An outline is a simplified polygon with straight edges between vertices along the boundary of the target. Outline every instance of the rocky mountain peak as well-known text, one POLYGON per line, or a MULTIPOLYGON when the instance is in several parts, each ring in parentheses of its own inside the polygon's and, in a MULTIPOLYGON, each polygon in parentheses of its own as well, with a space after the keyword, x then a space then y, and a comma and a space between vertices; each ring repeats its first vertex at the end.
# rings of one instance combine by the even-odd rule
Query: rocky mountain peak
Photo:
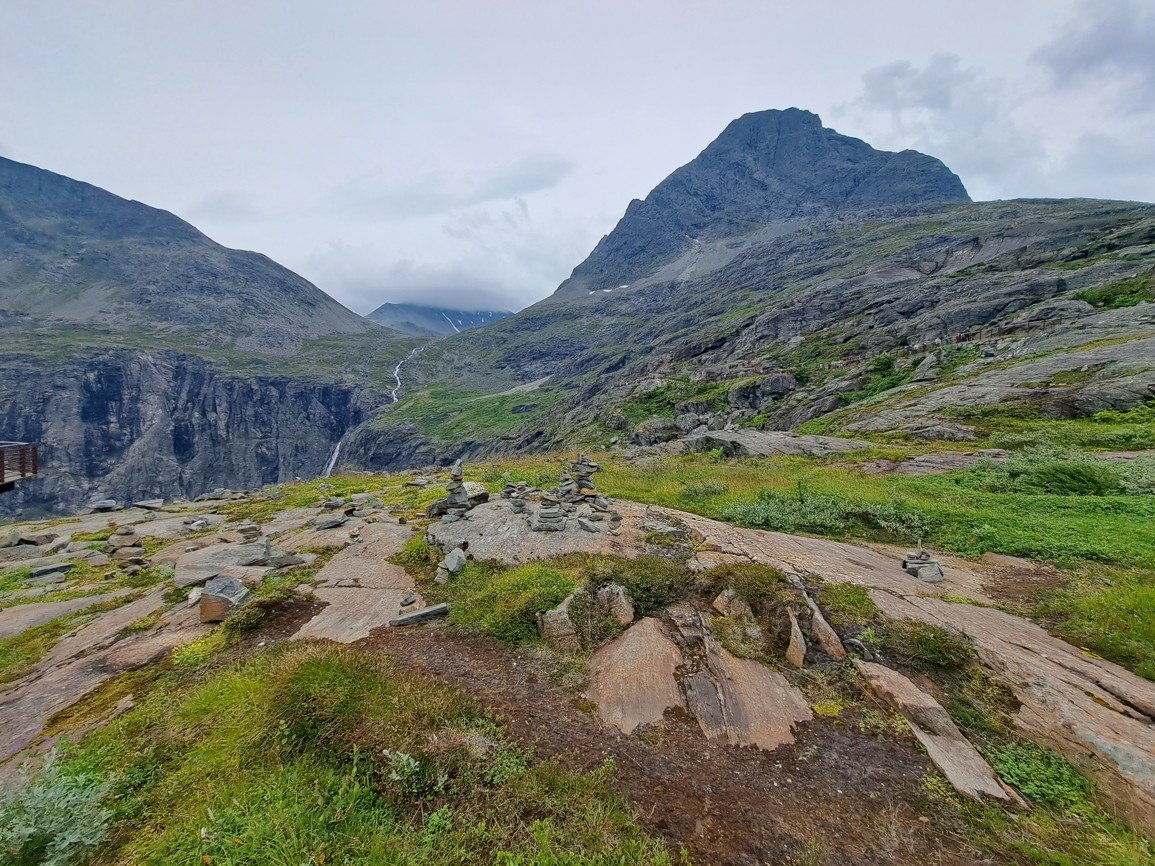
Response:
POLYGON ((694 160, 673 172, 644 199, 631 202, 620 222, 559 289, 560 295, 612 289, 649 275, 702 242, 745 234, 770 224, 795 224, 849 211, 971 201, 960 179, 936 158, 909 149, 898 153, 877 150, 863 141, 824 127, 819 116, 799 108, 748 113, 736 119, 694 160))

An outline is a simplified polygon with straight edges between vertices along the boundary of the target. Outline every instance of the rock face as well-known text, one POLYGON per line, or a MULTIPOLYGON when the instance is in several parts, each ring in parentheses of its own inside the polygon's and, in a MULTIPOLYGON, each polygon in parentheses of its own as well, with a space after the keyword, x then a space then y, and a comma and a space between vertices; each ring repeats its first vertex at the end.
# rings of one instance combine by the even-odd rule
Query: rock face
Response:
POLYGON ((879 152, 864 142, 824 128, 818 115, 794 108, 746 114, 731 123, 697 158, 671 174, 642 201, 632 201, 614 231, 605 238, 557 291, 563 296, 615 288, 652 273, 660 264, 675 259, 702 239, 716 239, 747 232, 752 224, 799 222, 840 212, 888 206, 970 201, 962 182, 937 159, 910 150, 899 153, 879 152))
POLYGON ((386 397, 370 389, 273 376, 245 376, 227 373, 198 357, 170 352, 108 350, 87 358, 80 347, 74 357, 49 368, 36 356, 3 356, 3 366, 11 374, 0 380, 0 428, 8 439, 40 442, 45 471, 3 498, 0 508, 52 507, 58 511, 81 507, 97 493, 109 493, 128 501, 156 495, 194 497, 215 487, 249 488, 318 474, 344 430, 363 421, 386 397))
POLYGON ((0 384, 0 438, 41 443, 44 473, 0 502, 0 509, 51 507, 66 512, 93 500, 135 501, 177 496, 193 497, 215 486, 251 486, 317 474, 342 434, 389 398, 370 389, 340 383, 364 352, 401 336, 353 313, 297 275, 259 254, 225 249, 176 216, 71 179, 0 157, 0 363, 6 374, 0 384), (302 366, 299 378, 287 371, 286 359, 308 351, 308 341, 323 337, 348 339, 347 356, 334 368, 325 361, 302 366), (45 345, 64 349, 46 354, 45 345))

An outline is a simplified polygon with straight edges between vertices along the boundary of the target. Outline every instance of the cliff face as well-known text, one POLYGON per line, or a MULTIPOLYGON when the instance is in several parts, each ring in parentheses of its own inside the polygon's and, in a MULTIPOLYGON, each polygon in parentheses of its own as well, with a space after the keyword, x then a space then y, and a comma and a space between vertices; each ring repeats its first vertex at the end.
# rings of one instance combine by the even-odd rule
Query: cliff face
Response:
POLYGON ((110 350, 46 369, 40 359, 10 355, 0 360, 6 375, 0 379, 0 429, 13 438, 42 443, 43 477, 19 485, 18 491, 0 500, 0 509, 72 510, 95 498, 193 497, 217 487, 242 489, 319 474, 342 435, 388 398, 373 389, 284 377, 235 375, 219 370, 198 357, 177 353, 110 350))

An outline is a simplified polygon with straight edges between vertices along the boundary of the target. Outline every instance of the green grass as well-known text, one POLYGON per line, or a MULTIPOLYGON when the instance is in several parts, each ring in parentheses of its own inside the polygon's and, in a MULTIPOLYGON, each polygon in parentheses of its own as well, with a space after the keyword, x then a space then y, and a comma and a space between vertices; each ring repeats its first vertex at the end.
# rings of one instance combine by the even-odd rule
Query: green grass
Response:
POLYGON ((552 567, 546 562, 536 562, 505 569, 492 563, 471 562, 452 581, 452 602, 451 622, 481 632, 510 643, 528 642, 538 640, 536 615, 551 609, 565 599, 578 585, 580 577, 576 569, 552 567))
POLYGON ((424 434, 444 441, 461 442, 480 439, 491 440, 529 423, 537 413, 558 403, 564 395, 559 391, 537 390, 530 392, 501 395, 485 395, 452 386, 440 386, 408 394, 404 400, 380 416, 377 422, 391 426, 400 423, 412 423, 424 434))
POLYGON ((1155 681, 1155 581, 1149 571, 1138 569, 1129 570, 1089 568, 1076 575, 1067 587, 1041 594, 1031 612, 1034 617, 1048 624, 1058 634, 1077 646, 1084 647, 1126 666, 1142 676, 1155 681))
POLYGON ((313 864, 467 864, 485 862, 595 864, 668 864, 665 847, 644 836, 610 786, 612 766, 590 773, 572 772, 550 762, 535 762, 456 691, 424 676, 396 670, 385 656, 327 645, 281 647, 208 675, 170 674, 136 708, 67 750, 63 766, 70 774, 103 777, 113 785, 105 803, 114 811, 110 835, 99 852, 99 862, 250 866, 313 864), (458 732, 474 731, 494 745, 480 753, 471 752, 458 732))
POLYGON ((1088 303, 1097 308, 1116 309, 1134 306, 1140 303, 1155 301, 1155 275, 1148 274, 1121 281, 1108 286, 1077 292, 1075 297, 1088 303))

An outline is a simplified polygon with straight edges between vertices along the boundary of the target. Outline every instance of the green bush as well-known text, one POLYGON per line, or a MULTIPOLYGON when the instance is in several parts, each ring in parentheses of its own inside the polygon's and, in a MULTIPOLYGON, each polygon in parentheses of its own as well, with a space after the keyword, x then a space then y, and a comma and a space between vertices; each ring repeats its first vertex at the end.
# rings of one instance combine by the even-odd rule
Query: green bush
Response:
POLYGON ((634 602, 637 613, 642 616, 649 615, 678 600, 685 595, 692 581, 692 576, 682 563, 655 556, 644 556, 627 560, 610 560, 608 565, 598 570, 596 576, 605 578, 604 582, 617 582, 626 588, 634 602))
POLYGON ((895 620, 887 619, 875 629, 883 654, 911 667, 926 670, 962 667, 971 662, 975 655, 973 647, 965 636, 936 625, 910 620, 895 620))
POLYGON ((1000 777, 1034 803, 1060 807, 1071 807, 1086 801, 1094 791, 1094 785, 1063 757, 1047 749, 1024 742, 1013 742, 986 750, 987 756, 1000 777))
POLYGON ((1032 494, 1105 496, 1124 492, 1124 471, 1113 463, 1076 450, 1045 446, 1033 446, 1020 451, 1007 460, 998 463, 982 462, 971 470, 982 482, 983 488, 997 492, 1019 492, 1032 494))
POLYGON ((712 481, 687 484, 679 494, 680 498, 695 502, 701 502, 729 493, 729 488, 725 485, 712 481))
POLYGON ((65 774, 54 752, 48 756, 39 772, 30 777, 26 776, 14 787, 0 789, 0 854, 4 855, 4 862, 16 866, 62 866, 79 861, 106 838, 112 814, 102 803, 109 787, 104 779, 94 773, 65 774))
POLYGON ((476 629, 505 642, 518 643, 538 639, 536 615, 555 607, 573 591, 577 582, 572 574, 537 562, 502 570, 484 564, 470 563, 455 579, 451 620, 456 624, 476 629))
POLYGON ((800 531, 828 535, 845 535, 853 533, 872 534, 905 540, 912 540, 926 535, 929 530, 929 519, 922 513, 900 505, 851 500, 826 494, 795 495, 769 490, 757 492, 755 503, 734 503, 722 510, 722 520, 749 526, 791 533, 800 531))
POLYGON ((763 564, 750 563, 718 566, 703 572, 699 578, 702 583, 708 584, 713 592, 719 592, 731 588, 756 611, 761 607, 772 604, 785 597, 792 597, 795 593, 784 573, 779 570, 763 564))

